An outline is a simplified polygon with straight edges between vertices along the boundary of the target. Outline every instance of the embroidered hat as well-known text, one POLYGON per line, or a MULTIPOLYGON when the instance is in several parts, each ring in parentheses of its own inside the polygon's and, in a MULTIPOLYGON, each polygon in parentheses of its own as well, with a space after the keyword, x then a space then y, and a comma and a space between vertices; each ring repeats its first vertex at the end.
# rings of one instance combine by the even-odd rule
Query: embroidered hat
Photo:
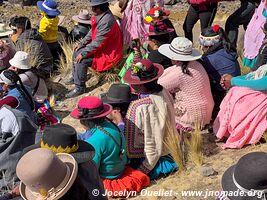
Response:
POLYGON ((95 96, 88 96, 81 98, 78 102, 78 106, 71 112, 71 116, 76 119, 95 119, 107 116, 112 110, 112 106, 108 104, 104 104, 102 101, 102 100, 95 96))
POLYGON ((158 5, 155 5, 154 7, 149 10, 144 19, 144 21, 146 24, 150 24, 153 20, 157 20, 163 17, 166 17, 170 15, 170 12, 166 10, 165 10, 158 5))
POLYGON ((42 11, 45 13, 50 16, 56 16, 60 15, 60 11, 56 8, 58 8, 58 5, 56 1, 52 0, 46 0, 44 1, 38 1, 37 3, 37 7, 42 11))
POLYGON ((21 51, 18 51, 10 61, 9 60, 10 65, 15 67, 19 69, 23 69, 25 70, 33 68, 30 66, 29 59, 29 54, 25 52, 21 51))
POLYGON ((72 19, 77 22, 84 24, 91 24, 90 16, 88 10, 81 10, 78 15, 73 16, 72 19))
POLYGON ((17 165, 16 171, 17 177, 21 180, 19 189, 21 196, 24 200, 29 200, 44 199, 55 200, 59 199, 66 194, 73 184, 77 176, 78 170, 78 165, 74 158, 69 154, 62 153, 54 154, 51 150, 43 148, 39 148, 31 151, 25 154, 19 161, 17 165))
POLYGON ((167 34, 174 31, 174 29, 170 28, 168 28, 166 24, 162 21, 158 21, 158 20, 151 23, 150 22, 149 28, 149 32, 144 36, 149 36, 160 35, 167 34))
POLYGON ((150 82, 151 82, 157 79, 163 74, 164 70, 163 66, 159 64, 155 63, 153 63, 149 60, 148 59, 144 59, 139 62, 135 64, 133 64, 129 70, 128 69, 124 77, 124 81, 130 84, 131 85, 137 85, 144 84, 150 82))
POLYGON ((33 149, 40 148, 47 148, 51 150, 55 153, 68 153, 72 155, 78 163, 83 163, 88 161, 92 159, 95 154, 95 150, 92 145, 86 142, 81 140, 77 140, 77 133, 75 129, 71 126, 66 124, 61 123, 63 124, 57 124, 49 126, 46 126, 46 127, 42 135, 41 141, 38 143, 25 148, 24 153, 25 153, 33 149))
POLYGON ((105 93, 101 94, 101 98, 104 103, 107 103, 113 105, 113 106, 121 104, 130 104, 130 102, 137 99, 137 95, 131 93, 131 91, 130 87, 126 84, 112 84, 107 93, 105 93))
POLYGON ((207 28, 203 30, 199 37, 199 42, 201 46, 205 46, 208 47, 213 46, 221 41, 221 37, 219 33, 220 29, 221 29, 219 25, 215 25, 211 27, 207 27, 207 28))
POLYGON ((225 195, 231 200, 261 200, 266 199, 267 195, 267 153, 263 152, 254 152, 245 155, 239 159, 236 165, 232 166, 226 170, 222 177, 221 183, 223 190, 225 194, 232 194, 237 191, 239 192, 236 196, 225 195))
POLYGON ((2 23, 0 23, 0 37, 4 37, 9 35, 13 33, 13 32, 6 24, 2 23))
POLYGON ((89 5, 92 6, 96 6, 107 3, 111 0, 89 0, 89 5))
POLYGON ((201 54, 195 49, 192 46, 192 42, 188 39, 184 37, 177 37, 170 43, 172 44, 164 44, 160 46, 158 50, 159 52, 172 60, 183 61, 192 61, 201 58, 201 54))

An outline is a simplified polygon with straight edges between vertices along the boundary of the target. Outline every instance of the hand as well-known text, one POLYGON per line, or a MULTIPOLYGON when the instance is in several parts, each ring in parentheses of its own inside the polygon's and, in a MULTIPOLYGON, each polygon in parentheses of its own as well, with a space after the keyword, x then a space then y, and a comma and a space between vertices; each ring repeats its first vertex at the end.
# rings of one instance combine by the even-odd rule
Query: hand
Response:
POLYGON ((220 83, 222 87, 226 90, 230 88, 231 86, 231 79, 234 77, 232 75, 226 74, 222 76, 220 83))
POLYGON ((80 44, 79 45, 78 43, 74 45, 73 50, 75 51, 79 49, 81 47, 80 44))
POLYGON ((80 53, 76 58, 76 63, 80 63, 83 58, 83 57, 80 53))
POLYGON ((19 186, 17 186, 14 188, 13 189, 11 193, 13 198, 21 196, 20 195, 19 186))

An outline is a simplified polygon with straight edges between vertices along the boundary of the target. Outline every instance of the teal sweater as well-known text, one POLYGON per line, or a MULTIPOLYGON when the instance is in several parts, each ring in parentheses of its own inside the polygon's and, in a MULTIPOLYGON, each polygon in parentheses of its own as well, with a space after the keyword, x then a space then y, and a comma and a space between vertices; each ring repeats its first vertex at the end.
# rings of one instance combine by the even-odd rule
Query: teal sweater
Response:
POLYGON ((256 80, 246 80, 246 75, 241 76, 233 77, 231 80, 231 85, 235 86, 246 87, 250 88, 254 90, 260 91, 264 91, 267 90, 267 76, 264 76, 263 78, 256 80))
MULTIPOLYGON (((97 166, 99 170, 100 177, 103 178, 111 179, 115 179, 121 175, 123 174, 125 166, 127 162, 126 152, 124 153, 123 159, 120 158, 120 152, 121 148, 114 142, 112 138, 96 128, 93 128, 89 131, 93 134, 92 135, 87 141, 89 143, 95 148, 95 155, 93 159, 97 166)), ((102 128, 112 135, 119 145, 120 143, 121 145, 121 136, 119 132, 119 129, 115 127, 111 122, 105 121, 101 126, 102 128)), ((122 138, 122 148, 126 151, 126 147, 126 143, 124 138, 122 138)))

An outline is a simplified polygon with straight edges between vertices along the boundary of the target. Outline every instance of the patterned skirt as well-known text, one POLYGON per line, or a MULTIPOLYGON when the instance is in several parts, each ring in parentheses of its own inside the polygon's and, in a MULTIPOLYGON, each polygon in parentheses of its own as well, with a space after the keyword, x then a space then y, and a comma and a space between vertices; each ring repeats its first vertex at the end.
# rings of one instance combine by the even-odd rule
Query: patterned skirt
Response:
POLYGON ((126 197, 127 194, 125 194, 127 190, 133 194, 134 191, 139 192, 145 187, 149 186, 150 184, 150 178, 145 174, 126 165, 123 175, 119 177, 116 179, 110 179, 102 178, 103 184, 105 189, 112 194, 114 194, 113 197, 126 197))

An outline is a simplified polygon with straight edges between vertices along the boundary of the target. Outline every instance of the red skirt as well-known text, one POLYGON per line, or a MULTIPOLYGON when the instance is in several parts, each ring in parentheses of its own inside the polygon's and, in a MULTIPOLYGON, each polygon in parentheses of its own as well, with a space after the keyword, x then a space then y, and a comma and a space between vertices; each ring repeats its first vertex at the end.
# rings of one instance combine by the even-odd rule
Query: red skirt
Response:
POLYGON ((139 192, 145 187, 149 186, 150 184, 150 178, 145 174, 126 165, 123 175, 116 179, 108 179, 102 178, 103 184, 105 189, 107 190, 108 194, 112 194, 113 197, 125 197, 128 193, 126 195, 126 192, 130 192, 134 195, 134 192, 139 192))

